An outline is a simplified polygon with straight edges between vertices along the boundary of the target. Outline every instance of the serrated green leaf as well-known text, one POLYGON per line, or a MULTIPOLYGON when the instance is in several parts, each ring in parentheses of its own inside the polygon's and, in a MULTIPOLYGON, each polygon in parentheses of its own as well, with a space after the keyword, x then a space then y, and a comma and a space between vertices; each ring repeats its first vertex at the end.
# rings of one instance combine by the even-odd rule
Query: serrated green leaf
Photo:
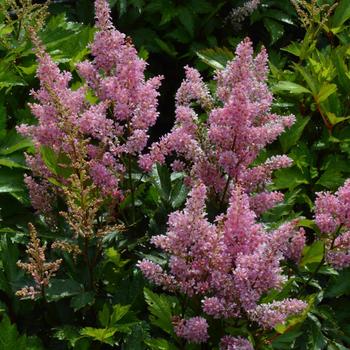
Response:
POLYGON ((281 49, 283 51, 289 52, 290 53, 297 57, 300 57, 301 53, 301 47, 300 43, 296 42, 292 42, 292 43, 288 45, 288 46, 281 49))
POLYGON ((113 306, 113 311, 110 318, 110 324, 113 325, 114 325, 120 320, 129 312, 130 306, 131 305, 122 305, 118 304, 113 306))
POLYGON ((43 349, 38 339, 33 337, 29 338, 25 335, 20 335, 17 330, 16 326, 11 324, 11 323, 7 316, 3 316, 2 320, 0 324, 0 349, 3 350, 21 349, 30 350, 41 350, 43 349))
POLYGON ((297 121, 295 123, 291 128, 281 135, 279 139, 282 147, 283 152, 286 152, 293 146, 298 142, 302 135, 304 129, 309 122, 310 121, 310 117, 297 117, 297 121))
POLYGON ((178 348, 173 344, 168 341, 169 340, 158 338, 151 338, 153 339, 146 340, 145 343, 151 350, 177 350, 178 348))
POLYGON ((300 264, 300 266, 305 266, 309 264, 316 263, 320 263, 322 260, 324 256, 324 252, 325 250, 323 241, 315 241, 312 245, 308 246, 305 247, 303 251, 302 258, 300 264))
POLYGON ((161 165, 157 164, 153 169, 152 174, 152 178, 153 178, 161 196, 165 201, 168 201, 170 196, 171 190, 171 181, 170 174, 169 170, 166 165, 161 165))
POLYGON ((228 61, 233 60, 234 56, 232 51, 225 47, 221 48, 217 48, 207 49, 196 52, 197 56, 204 62, 215 69, 224 69, 228 61))
POLYGON ((283 35, 284 33, 284 26, 280 23, 270 18, 264 18, 263 21, 266 28, 270 35, 271 39, 271 45, 278 41, 283 35))
POLYGON ((96 341, 97 341, 111 345, 115 344, 114 343, 113 337, 117 330, 116 328, 99 328, 85 327, 80 331, 80 335, 89 337, 96 341))
POLYGON ((173 328, 171 318, 172 320, 172 309, 170 301, 168 297, 163 294, 158 295, 149 290, 150 289, 145 288, 144 291, 145 300, 148 305, 149 312, 151 313, 150 319, 151 323, 157 326, 169 334, 173 334, 173 328))
POLYGON ((272 87, 272 89, 274 92, 283 91, 287 91, 293 94, 299 94, 306 93, 311 94, 311 91, 303 86, 299 84, 293 82, 287 81, 280 81, 272 87))
POLYGON ((183 6, 177 9, 178 18, 181 23, 185 28, 190 36, 191 37, 195 36, 194 35, 194 16, 190 9, 186 6, 183 6))
POLYGON ((344 117, 338 117, 333 113, 329 111, 326 110, 324 111, 329 121, 333 126, 346 120, 350 119, 350 116, 344 117))
POLYGON ((344 183, 345 178, 344 177, 341 172, 336 169, 329 168, 324 172, 316 183, 317 184, 331 190, 334 190, 344 183))
POLYGON ((16 152, 20 150, 25 150, 29 148, 33 147, 33 145, 32 141, 19 135, 15 130, 10 130, 7 134, 5 138, 1 141, 0 146, 0 155, 5 155, 3 156, 9 155, 16 152))
POLYGON ((90 291, 91 292, 83 292, 75 296, 71 299, 70 305, 74 310, 75 311, 79 310, 89 305, 91 305, 94 303, 95 293, 90 291))
POLYGON ((332 28, 336 28, 342 26, 346 20, 347 21, 350 17, 350 4, 348 0, 341 0, 335 10, 334 14, 331 19, 331 24, 332 28))
POLYGON ((319 91, 317 96, 316 97, 317 102, 320 103, 324 101, 331 95, 337 91, 337 85, 335 84, 329 84, 327 83, 322 85, 320 90, 319 91))
POLYGON ((77 282, 71 279, 59 279, 53 278, 55 279, 51 279, 50 283, 46 291, 47 300, 50 301, 56 301, 60 300, 64 298, 75 296, 80 294, 83 293, 83 289, 81 285, 77 282))
POLYGON ((339 297, 345 295, 350 295, 350 269, 345 269, 341 271, 340 271, 338 276, 335 277, 331 279, 329 284, 325 292, 325 297, 330 298, 339 297))

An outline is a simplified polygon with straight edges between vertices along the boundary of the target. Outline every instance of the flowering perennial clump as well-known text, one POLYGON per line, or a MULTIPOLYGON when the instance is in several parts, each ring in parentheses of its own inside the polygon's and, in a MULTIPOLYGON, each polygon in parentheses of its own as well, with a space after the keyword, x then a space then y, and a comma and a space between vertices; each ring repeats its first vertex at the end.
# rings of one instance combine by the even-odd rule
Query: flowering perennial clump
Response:
POLYGON ((95 1, 97 33, 91 47, 93 61, 84 61, 78 65, 78 71, 86 83, 74 90, 69 86, 72 76, 69 72, 62 72, 46 52, 36 33, 32 32, 32 38, 35 46, 39 64, 37 74, 40 81, 40 90, 31 93, 37 101, 29 106, 38 121, 38 125, 23 125, 18 128, 19 132, 33 139, 36 149, 35 156, 27 156, 27 161, 35 178, 27 176, 26 180, 33 204, 37 210, 44 213, 49 211, 52 200, 52 178, 66 186, 77 180, 74 176, 83 172, 87 182, 93 182, 94 188, 89 192, 98 192, 105 196, 122 199, 123 195, 119 185, 131 163, 130 157, 138 156, 147 143, 149 127, 153 125, 158 117, 157 106, 158 89, 161 77, 146 80, 144 74, 146 63, 138 57, 136 49, 128 38, 113 27, 110 17, 110 10, 106 0, 95 1), (52 169, 45 160, 45 152, 48 148, 58 155, 57 163, 60 169, 52 169))
POLYGON ((274 170, 290 166, 292 161, 286 156, 274 156, 261 165, 254 167, 250 167, 261 150, 268 144, 275 140, 285 129, 294 123, 294 116, 281 116, 271 113, 270 109, 273 99, 266 83, 267 75, 267 55, 264 48, 254 59, 252 44, 249 39, 245 39, 236 49, 236 58, 227 64, 226 68, 216 74, 217 87, 215 96, 211 96, 208 88, 203 81, 198 71, 192 68, 186 67, 186 78, 178 90, 176 97, 176 124, 171 132, 152 145, 149 153, 141 157, 140 164, 143 169, 150 170, 154 163, 164 163, 167 156, 175 152, 176 158, 173 164, 174 171, 184 171, 187 175, 187 182, 190 186, 199 180, 205 184, 217 199, 228 202, 228 189, 233 184, 239 184, 245 192, 251 194, 250 202, 253 208, 260 213, 270 208, 283 199, 282 194, 277 192, 267 192, 266 187, 274 170), (208 115, 207 121, 203 121, 197 110, 200 106, 208 115))
POLYGON ((321 231, 326 237, 326 247, 327 249, 326 260, 337 269, 341 269, 350 266, 350 180, 347 180, 343 186, 342 185, 334 195, 329 192, 322 192, 318 194, 315 204, 315 221, 321 231))
MULTIPOLYGON (((149 260, 144 260, 139 263, 140 268, 149 280, 169 291, 179 291, 189 297, 197 296, 201 298, 203 312, 215 318, 241 318, 247 317, 264 328, 272 328, 277 324, 285 321, 288 316, 301 312, 306 306, 305 302, 294 299, 289 299, 269 304, 259 304, 260 297, 271 289, 279 289, 286 280, 281 267, 281 262, 293 245, 291 257, 298 260, 306 240, 299 239, 304 235, 303 230, 297 230, 295 222, 284 225, 272 232, 266 232, 262 224, 257 222, 256 215, 249 207, 249 199, 240 187, 234 187, 231 192, 227 214, 219 216, 214 224, 210 223, 206 217, 206 185, 200 184, 192 188, 184 210, 172 213, 169 217, 167 234, 153 237, 152 242, 170 255, 168 272, 149 260), (298 237, 296 244, 294 238, 298 237)), ((195 321, 183 320, 177 324, 176 333, 196 343, 201 339, 205 340, 203 319, 195 318, 195 321), (193 329, 196 324, 199 328, 193 329)))

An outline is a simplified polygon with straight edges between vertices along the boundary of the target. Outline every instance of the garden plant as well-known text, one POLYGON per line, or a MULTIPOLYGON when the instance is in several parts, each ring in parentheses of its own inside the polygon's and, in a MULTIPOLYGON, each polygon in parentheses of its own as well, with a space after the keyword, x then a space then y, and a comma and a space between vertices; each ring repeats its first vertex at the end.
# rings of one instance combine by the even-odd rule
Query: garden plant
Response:
POLYGON ((350 350, 350 103, 350 3, 346 0, 252 0, 244 1, 92 0, 38 2, 27 0, 0 0, 0 349, 58 350, 62 349, 185 350, 288 350, 350 350))

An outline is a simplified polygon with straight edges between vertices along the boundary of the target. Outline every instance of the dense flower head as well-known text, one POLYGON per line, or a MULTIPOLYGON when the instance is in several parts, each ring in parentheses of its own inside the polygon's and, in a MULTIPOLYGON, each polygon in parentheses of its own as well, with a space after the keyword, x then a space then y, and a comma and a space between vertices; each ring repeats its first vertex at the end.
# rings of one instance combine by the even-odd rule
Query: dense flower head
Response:
MULTIPOLYGON (((31 33, 38 61, 37 77, 40 81, 40 89, 31 93, 37 102, 30 104, 31 111, 38 121, 37 125, 23 125, 18 128, 19 132, 33 139, 36 149, 35 155, 28 158, 37 178, 47 179, 55 176, 42 159, 41 149, 46 146, 56 153, 68 157, 72 166, 77 162, 76 152, 79 147, 91 179, 103 195, 122 199, 119 183, 124 177, 126 157, 137 157, 146 145, 148 138, 148 130, 155 122, 158 116, 157 107, 158 88, 160 84, 161 76, 145 80, 146 63, 138 57, 136 49, 128 38, 114 28, 111 19, 109 6, 107 0, 96 0, 95 5, 97 31, 91 47, 92 61, 84 61, 78 65, 78 71, 86 83, 74 91, 70 86, 72 75, 68 72, 61 72, 59 67, 46 52, 37 34, 31 33), (93 103, 86 98, 88 92, 97 97, 97 102, 93 103)), ((32 198, 38 208, 37 191, 40 181, 27 179, 32 198)))
POLYGON ((253 346, 252 345, 247 339, 240 337, 225 336, 221 339, 220 346, 220 350, 254 350, 253 346))
POLYGON ((229 206, 226 213, 217 217, 214 223, 210 223, 206 215, 207 188, 203 183, 199 183, 192 188, 184 209, 173 213, 169 217, 167 234, 152 237, 152 242, 169 255, 168 267, 164 268, 148 260, 142 260, 138 265, 147 279, 169 291, 173 292, 178 291, 190 297, 200 298, 203 312, 215 318, 239 318, 248 315, 250 319, 259 322, 255 312, 259 305, 259 301, 262 295, 272 289, 280 289, 287 279, 283 274, 281 263, 284 258, 298 260, 305 242, 304 232, 296 227, 297 221, 285 224, 273 231, 267 232, 263 225, 257 222, 257 215, 249 208, 249 197, 238 184, 230 192, 229 206))
POLYGON ((232 9, 226 20, 230 20, 235 27, 239 28, 239 23, 243 22, 244 20, 256 10, 261 2, 261 0, 248 0, 242 5, 238 7, 232 9))
POLYGON ((205 318, 199 317, 194 317, 186 320, 184 319, 175 319, 173 322, 176 335, 187 340, 192 343, 202 343, 207 341, 208 337, 208 324, 205 318))
POLYGON ((288 317, 294 315, 298 314, 307 308, 307 303, 300 300, 294 299, 286 299, 282 301, 275 301, 271 303, 258 305, 255 310, 251 312, 251 316, 253 320, 257 321, 263 328, 270 329, 274 328, 277 325, 285 322, 288 317))
MULTIPOLYGON (((167 157, 175 152, 176 160, 181 161, 181 169, 188 175, 187 183, 193 186, 198 180, 202 182, 217 194, 222 194, 227 202, 227 188, 238 182, 244 187, 245 192, 257 194, 264 191, 271 178, 274 170, 290 166, 292 160, 286 156, 275 156, 258 166, 250 167, 257 157, 261 149, 276 139, 285 129, 294 123, 294 116, 279 116, 270 112, 273 97, 266 83, 268 70, 267 65, 267 54, 264 48, 254 59, 252 43, 247 38, 237 46, 235 59, 228 63, 225 69, 218 71, 215 78, 217 82, 216 96, 211 96, 208 88, 197 71, 193 68, 185 67, 186 77, 179 89, 176 96, 176 124, 171 132, 152 145, 149 153, 140 158, 140 166, 149 171, 155 162, 164 163, 167 157), (203 121, 198 115, 198 105, 208 114, 207 120, 203 121)), ((256 206, 259 213, 270 208, 266 194, 264 204, 256 206)), ((275 204, 283 198, 275 194, 271 199, 275 204)))
POLYGON ((350 241, 349 237, 350 221, 350 180, 347 180, 338 190, 335 194, 328 192, 324 192, 318 193, 315 203, 315 221, 322 233, 326 235, 326 246, 327 250, 326 259, 334 268, 341 269, 350 266, 350 241))

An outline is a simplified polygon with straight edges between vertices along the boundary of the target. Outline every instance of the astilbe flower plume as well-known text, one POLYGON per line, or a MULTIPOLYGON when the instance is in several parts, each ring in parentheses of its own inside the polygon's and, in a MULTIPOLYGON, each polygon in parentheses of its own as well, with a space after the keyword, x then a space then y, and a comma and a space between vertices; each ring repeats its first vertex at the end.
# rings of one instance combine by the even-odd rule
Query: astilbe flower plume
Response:
POLYGON ((262 213, 283 199, 283 194, 276 192, 266 192, 266 185, 271 181, 271 177, 274 170, 291 166, 292 160, 286 156, 274 156, 261 165, 252 167, 260 151, 268 144, 274 141, 285 129, 294 123, 294 116, 281 116, 271 113, 272 95, 266 83, 268 70, 266 49, 262 49, 254 59, 253 54, 252 42, 247 38, 237 46, 235 59, 228 63, 226 68, 216 73, 217 89, 214 98, 197 70, 186 66, 186 77, 176 95, 176 123, 171 132, 152 145, 149 153, 141 157, 140 164, 143 169, 150 170, 154 163, 164 163, 167 157, 175 152, 176 159, 173 165, 174 169, 184 171, 187 175, 187 184, 192 185, 199 181, 203 182, 216 197, 223 201, 228 199, 228 189, 235 183, 239 184, 245 192, 251 194, 251 204, 258 214, 262 213), (201 107, 208 115, 207 121, 202 121, 197 112, 197 107, 201 107))
MULTIPOLYGON (((149 280, 169 291, 179 291, 189 297, 201 298, 203 312, 215 318, 248 318, 266 328, 273 328, 277 321, 283 322, 288 316, 301 312, 307 305, 300 300, 286 300, 270 306, 259 306, 259 298, 270 290, 282 287, 287 278, 283 275, 281 262, 288 253, 295 237, 303 236, 303 231, 296 228, 297 221, 286 224, 271 232, 267 232, 262 224, 257 222, 257 215, 249 208, 249 197, 238 185, 231 190, 228 211, 217 218, 215 223, 210 223, 206 216, 206 185, 198 183, 191 191, 184 210, 172 213, 169 217, 167 234, 151 238, 154 244, 170 255, 168 272, 155 263, 148 260, 139 261, 139 267, 149 280)), ((299 259, 305 240, 297 247, 294 243, 290 258, 299 259)), ((181 320, 178 336, 183 336, 188 321, 181 320)), ((186 338, 191 342, 190 336, 186 334, 186 338)))
MULTIPOLYGON (((46 52, 37 34, 32 31, 31 35, 38 60, 37 76, 40 81, 40 90, 31 92, 37 102, 30 104, 31 111, 38 120, 38 125, 21 125, 18 129, 20 133, 33 139, 36 150, 35 156, 27 156, 27 163, 32 170, 33 176, 26 179, 34 207, 43 213, 43 203, 49 202, 51 192, 48 179, 54 178, 68 187, 73 178, 54 173, 45 163, 42 150, 46 147, 55 152, 59 157, 61 167, 73 168, 72 173, 83 172, 86 179, 94 184, 94 191, 120 200, 124 197, 119 185, 125 176, 126 169, 131 163, 131 157, 138 156, 147 143, 149 127, 153 125, 158 117, 157 106, 158 89, 161 77, 146 80, 144 74, 146 63, 138 57, 136 49, 128 38, 114 28, 111 21, 109 4, 104 0, 96 0, 95 4, 97 32, 90 49, 94 60, 78 63, 78 71, 87 83, 74 91, 69 85, 72 75, 68 72, 62 72, 46 52), (89 91, 99 99, 93 104, 85 97, 89 91)), ((49 204, 45 206, 46 210, 50 208, 49 204)))
POLYGON ((322 192, 318 193, 315 203, 315 221, 319 228, 326 238, 326 249, 327 247, 326 259, 334 268, 341 269, 350 266, 350 180, 348 179, 343 186, 339 188, 335 194, 328 192, 322 192))
POLYGON ((242 22, 248 17, 257 9, 261 2, 261 0, 248 0, 241 6, 232 9, 228 16, 225 18, 225 22, 229 21, 233 24, 234 28, 238 30, 241 26, 240 23, 242 22))
POLYGON ((62 259, 58 259, 52 262, 47 262, 45 255, 46 245, 41 245, 35 228, 32 224, 29 224, 30 240, 26 252, 29 257, 29 262, 25 263, 21 261, 17 261, 17 265, 31 275, 35 283, 35 286, 27 286, 16 292, 16 296, 17 295, 22 298, 29 297, 33 299, 38 296, 44 296, 45 289, 49 284, 51 277, 55 276, 55 274, 58 270, 62 262, 62 259))

